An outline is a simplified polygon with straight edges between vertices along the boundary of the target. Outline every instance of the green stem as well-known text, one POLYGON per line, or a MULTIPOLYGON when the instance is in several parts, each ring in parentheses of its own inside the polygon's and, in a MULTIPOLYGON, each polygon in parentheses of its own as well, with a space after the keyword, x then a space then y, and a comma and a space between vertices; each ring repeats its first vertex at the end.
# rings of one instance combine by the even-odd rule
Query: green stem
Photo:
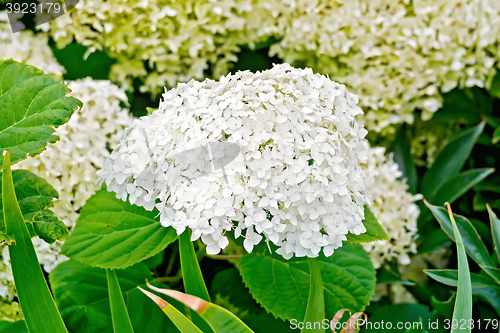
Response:
POLYGON ((302 333, 323 333, 322 322, 325 318, 324 297, 324 291, 321 273, 321 267, 318 258, 308 258, 311 280, 309 296, 304 321, 304 329, 301 330, 302 333))

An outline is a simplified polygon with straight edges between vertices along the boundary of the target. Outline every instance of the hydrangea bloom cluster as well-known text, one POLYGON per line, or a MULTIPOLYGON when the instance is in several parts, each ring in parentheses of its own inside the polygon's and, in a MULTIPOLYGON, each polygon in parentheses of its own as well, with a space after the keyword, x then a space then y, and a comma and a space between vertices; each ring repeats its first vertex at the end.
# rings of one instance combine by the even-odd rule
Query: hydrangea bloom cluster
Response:
POLYGON ((13 58, 13 60, 25 63, 36 67, 42 70, 46 73, 62 77, 65 68, 59 64, 55 58, 48 44, 48 35, 41 33, 35 35, 31 30, 24 30, 18 33, 13 33, 8 21, 8 17, 6 12, 0 12, 0 60, 13 58))
POLYGON ((149 116, 137 120, 97 174, 101 182, 106 182, 108 190, 116 192, 117 197, 150 210, 156 207, 160 212, 162 226, 175 228, 179 235, 188 227, 192 233, 192 240, 201 239, 207 246, 207 253, 216 254, 229 244, 226 232, 234 230, 235 238, 244 235, 244 247, 249 253, 263 238, 279 246, 278 252, 287 259, 294 255, 316 257, 322 249, 327 257, 341 245, 348 232, 359 234, 365 232, 363 206, 372 202, 366 192, 365 175, 359 163, 365 163, 368 156, 368 143, 364 138, 367 132, 354 118, 363 111, 357 106, 357 97, 349 93, 345 87, 307 69, 297 69, 283 63, 263 72, 252 73, 247 71, 222 77, 219 82, 208 80, 203 82, 191 81, 164 93, 159 109, 149 116), (212 168, 210 161, 225 153, 218 149, 205 149, 225 142, 238 145, 240 151, 236 158, 222 169, 212 168), (192 158, 174 159, 173 156, 187 156, 191 154, 192 158))
POLYGON ((364 167, 367 177, 367 187, 373 201, 370 209, 389 236, 390 240, 383 240, 364 244, 365 249, 371 258, 375 268, 379 268, 384 262, 389 262, 396 258, 399 265, 406 265, 410 263, 409 253, 416 253, 417 218, 420 212, 418 207, 414 202, 421 199, 422 195, 413 195, 407 191, 408 187, 405 181, 398 180, 402 174, 397 165, 393 160, 392 156, 386 157, 384 148, 370 148, 367 163, 364 167))
POLYGON ((134 78, 139 78, 144 82, 143 91, 161 92, 166 83, 172 88, 179 81, 185 82, 192 78, 201 79, 205 78, 204 72, 210 69, 214 77, 219 77, 228 72, 228 63, 238 60, 235 55, 240 50, 238 45, 246 45, 253 46, 255 42, 263 41, 273 34, 277 27, 262 25, 264 8, 271 10, 278 8, 279 3, 250 0, 239 1, 229 0, 187 0, 183 1, 167 0, 113 0, 104 2, 97 0, 80 0, 76 9, 67 14, 40 27, 49 32, 60 47, 68 44, 74 40, 89 47, 90 52, 103 49, 118 61, 111 70, 110 78, 121 83, 125 89, 130 89, 134 78), (148 73, 145 65, 145 61, 152 72, 148 73))
POLYGON ((282 40, 271 47, 271 55, 276 54, 289 63, 309 66, 320 73, 329 75, 346 86, 359 96, 361 105, 367 111, 364 117, 367 127, 378 131, 392 124, 413 121, 413 111, 417 108, 423 110, 422 119, 429 119, 442 105, 441 92, 446 92, 456 87, 487 86, 500 64, 500 2, 485 0, 436 0, 428 1, 406 0, 380 0, 334 1, 284 0, 281 14, 278 19, 284 29, 282 40))

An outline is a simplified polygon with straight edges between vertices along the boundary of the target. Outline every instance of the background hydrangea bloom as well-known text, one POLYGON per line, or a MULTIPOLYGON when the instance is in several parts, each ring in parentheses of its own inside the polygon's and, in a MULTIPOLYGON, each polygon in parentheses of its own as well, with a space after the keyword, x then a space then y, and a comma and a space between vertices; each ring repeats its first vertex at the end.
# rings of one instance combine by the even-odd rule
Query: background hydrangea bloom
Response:
MULTIPOLYGON (((244 247, 249 252, 264 238, 279 246, 278 252, 286 258, 297 256, 317 256, 322 249, 328 257, 345 239, 348 232, 359 234, 366 231, 361 221, 364 217, 363 205, 371 202, 365 191, 365 176, 359 164, 365 162, 368 154, 368 143, 364 138, 367 131, 355 121, 355 116, 362 112, 356 104, 358 98, 348 92, 345 87, 307 69, 301 71, 285 64, 254 74, 247 71, 221 78, 220 82, 208 80, 201 82, 193 81, 166 92, 158 110, 136 122, 98 173, 101 182, 105 181, 109 191, 117 192, 117 197, 152 210, 157 199, 161 225, 174 227, 179 235, 188 227, 192 232, 192 241, 200 238, 207 245, 207 253, 216 254, 230 243, 224 233, 234 229, 236 238, 245 233, 244 247), (240 145, 240 155, 225 168, 226 178, 220 170, 203 175, 207 165, 172 160, 171 155, 193 149, 194 161, 210 161, 211 156, 202 148, 212 143, 223 141, 240 145)), ((211 154, 217 155, 220 151, 214 149, 211 154)))
MULTIPOLYGON (((55 201, 52 209, 57 217, 64 221, 67 226, 71 228, 78 217, 78 211, 89 197, 99 188, 96 184, 96 172, 104 163, 105 157, 109 155, 108 147, 116 145, 123 134, 126 127, 132 125, 132 118, 127 109, 122 107, 120 103, 127 103, 125 92, 108 81, 98 81, 87 78, 80 80, 68 82, 68 86, 72 90, 71 95, 81 100, 84 106, 73 114, 70 121, 56 129, 55 134, 59 136, 60 140, 53 144, 49 144, 44 152, 35 157, 29 157, 13 167, 27 169, 48 181, 59 192, 59 198, 55 201)), ((20 314, 7 305, 16 296, 11 268, 6 245, 2 245, 3 251, 1 255, 0 278, 3 288, 0 292, 0 299, 4 299, 6 303, 0 309, 5 317, 14 319, 20 314)), ((50 245, 35 237, 33 241, 40 263, 48 274, 58 264, 66 259, 60 252, 62 242, 56 242, 50 245)), ((12 302, 12 306, 18 306, 12 302)))
POLYGON ((311 0, 185 1, 181 2, 165 0, 134 1, 114 0, 103 4, 96 0, 79 1, 78 9, 44 26, 61 46, 74 40, 93 49, 104 49, 119 61, 112 69, 111 78, 129 89, 133 78, 139 77, 144 83, 142 90, 157 92, 167 83, 171 88, 176 82, 203 78, 207 69, 211 69, 213 77, 217 78, 228 71, 228 63, 236 60, 239 45, 249 45, 275 38, 279 40, 271 46, 270 53, 295 66, 307 66, 344 84, 360 97, 360 104, 366 111, 364 118, 369 129, 379 131, 393 124, 413 121, 415 108, 422 109, 423 119, 429 119, 442 104, 441 92, 446 92, 456 87, 488 86, 499 65, 500 27, 500 2, 485 0, 367 0, 345 1, 311 0), (144 65, 145 61, 152 72, 148 73, 144 65))
POLYGON ((184 82, 192 78, 205 79, 205 71, 210 69, 214 77, 219 77, 228 72, 228 63, 238 60, 235 55, 239 50, 239 45, 252 45, 257 42, 265 41, 278 27, 262 25, 262 20, 267 17, 263 13, 279 7, 279 3, 247 0, 242 1, 226 0, 213 1, 205 0, 174 1, 170 0, 113 0, 104 2, 97 0, 81 0, 75 10, 41 27, 52 35, 60 48, 75 39, 79 43, 90 47, 89 51, 104 49, 119 62, 112 67, 110 78, 120 83, 126 89, 131 88, 132 80, 137 77, 143 80, 144 85, 140 90, 160 93, 167 82, 171 88, 179 81, 184 82), (148 74, 146 66, 153 71, 148 74))
POLYGON ((403 175, 390 154, 388 158, 384 154, 385 148, 370 148, 367 163, 364 168, 367 175, 367 187, 373 201, 370 209, 391 239, 364 244, 365 249, 371 258, 375 268, 379 268, 383 263, 397 259, 399 265, 410 265, 409 253, 416 253, 417 219, 419 215, 419 208, 414 202, 421 199, 422 195, 413 195, 408 192, 408 186, 405 181, 397 180, 403 175))
POLYGON ((293 65, 305 65, 346 85, 360 97, 360 105, 367 111, 364 117, 368 128, 379 131, 391 124, 413 121, 413 112, 415 108, 423 109, 422 118, 427 119, 442 106, 441 92, 446 92, 456 87, 487 86, 500 64, 500 2, 485 0, 358 0, 354 1, 300 0, 285 0, 283 4, 283 10, 278 19, 284 30, 282 40, 271 47, 271 52, 293 65))
POLYGON ((28 64, 36 67, 42 70, 46 73, 55 75, 61 78, 65 71, 64 67, 59 64, 55 58, 48 44, 48 36, 42 33, 36 34, 29 30, 24 30, 17 33, 13 33, 8 20, 7 12, 0 12, 0 59, 11 59, 28 64))

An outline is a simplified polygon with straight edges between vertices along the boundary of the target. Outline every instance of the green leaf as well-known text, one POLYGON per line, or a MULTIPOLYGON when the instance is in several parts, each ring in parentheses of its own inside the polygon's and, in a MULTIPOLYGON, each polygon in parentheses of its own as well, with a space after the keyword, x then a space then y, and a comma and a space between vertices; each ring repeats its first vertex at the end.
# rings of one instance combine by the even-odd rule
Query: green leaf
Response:
POLYGON ((159 214, 156 210, 150 212, 142 208, 116 198, 114 194, 101 189, 88 200, 82 209, 80 216, 68 240, 63 246, 62 251, 65 255, 88 265, 114 269, 127 267, 153 256, 173 242, 177 237, 174 229, 162 227, 155 217, 159 214))
POLYGON ((157 304, 168 317, 175 325, 181 333, 202 333, 202 331, 177 309, 169 303, 168 303, 156 295, 139 287, 137 288, 157 304))
POLYGON ((489 94, 494 97, 499 98, 500 98, 500 73, 497 73, 493 79, 490 89, 488 91, 489 94))
POLYGON ((210 297, 202 275, 197 256, 196 255, 193 244, 190 239, 190 230, 186 229, 179 237, 179 251, 182 273, 182 277, 188 277, 183 279, 184 287, 187 294, 193 295, 201 298, 210 303, 210 297))
MULTIPOLYGON (((197 296, 206 301, 210 301, 210 297, 202 275, 197 256, 195 252, 193 242, 191 242, 190 231, 188 227, 179 237, 179 253, 182 273, 183 281, 184 288, 187 294, 197 296)), ((194 324, 204 332, 212 332, 213 330, 207 326, 203 319, 198 317, 192 313, 191 316, 194 324)))
POLYGON ((410 141, 409 140, 406 131, 406 125, 401 125, 397 133, 395 141, 391 144, 390 151, 394 153, 394 161, 399 165, 399 169, 402 173, 401 180, 406 178, 409 186, 409 192, 415 194, 416 194, 417 190, 417 183, 418 179, 417 174, 416 167, 412 158, 411 153, 410 141))
MULTIPOLYGON (((150 289, 168 296, 182 303, 200 315, 213 330, 215 333, 252 333, 252 331, 236 316, 229 311, 218 305, 206 301, 198 297, 169 289, 163 289, 148 285, 150 289)), ((143 291, 161 307, 168 303, 157 297, 153 298, 150 293, 148 294, 144 291, 143 291)))
POLYGON ((134 333, 133 329, 125 304, 123 297, 115 271, 107 269, 106 271, 107 277, 109 294, 111 313, 114 333, 134 333))
POLYGON ((432 196, 427 199, 430 202, 437 205, 441 205, 447 202, 452 203, 464 194, 470 189, 496 170, 492 168, 483 168, 479 169, 474 169, 463 172, 454 176, 442 184, 432 196))
POLYGON ((454 292, 450 298, 448 300, 444 301, 439 301, 433 294, 431 297, 430 303, 431 305, 442 317, 447 318, 452 318, 453 312, 453 307, 455 300, 456 296, 456 292, 454 292))
POLYGON ((500 285, 500 268, 492 267, 488 266, 484 266, 480 265, 481 268, 493 279, 500 285))
POLYGON ((426 306, 415 304, 396 304, 392 305, 384 306, 377 310, 369 317, 367 323, 363 326, 362 333, 401 332, 407 332, 408 329, 418 330, 422 329, 438 333, 443 333, 447 332, 443 326, 443 321, 438 318, 436 310, 431 312, 426 306), (406 326, 397 327, 399 323, 406 326), (432 324, 432 328, 428 326, 432 324))
POLYGON ((487 205, 490 220, 492 235, 493 245, 499 261, 500 263, 500 221, 496 215, 491 208, 487 205))
MULTIPOLYGON (((472 293, 476 295, 479 295, 491 305, 500 316, 500 288, 492 278, 486 275, 482 275, 473 273, 470 273, 472 293)), ((435 280, 446 285, 456 287, 458 283, 458 270, 448 269, 443 270, 423 270, 426 274, 435 280)))
MULTIPOLYGON (((70 260, 60 264, 50 273, 49 278, 54 296, 69 330, 73 333, 113 333, 112 321, 106 273, 105 269, 88 266, 78 262, 70 260)), ((145 286, 145 279, 151 279, 151 272, 143 262, 122 270, 117 270, 116 273, 133 328, 135 332, 162 333, 174 327, 158 307, 146 298, 142 294, 136 287, 140 285, 145 286)))
POLYGON ((453 177, 462 169, 476 142, 483 130, 485 125, 483 122, 478 125, 465 131, 459 133, 449 140, 438 154, 432 166, 427 171, 422 179, 421 192, 425 197, 432 197, 439 187, 444 183, 453 177))
POLYGON ((376 218, 365 204, 364 209, 365 219, 362 221, 366 229, 366 232, 359 235, 352 234, 350 233, 346 235, 348 244, 349 243, 357 244, 362 243, 366 243, 374 241, 383 240, 388 240, 389 238, 385 231, 376 218))
POLYGON ((391 268, 390 270, 383 266, 384 267, 380 267, 377 271, 377 279, 376 277, 377 284, 381 284, 400 283, 403 285, 411 286, 415 285, 415 283, 403 278, 399 272, 397 267, 391 268))
MULTIPOLYGON (((477 263, 481 265, 494 266, 492 262, 488 251, 471 222, 466 218, 462 216, 453 214, 456 220, 458 228, 462 236, 465 249, 471 258, 477 263)), ((456 242, 456 240, 453 226, 448 215, 447 211, 443 208, 438 207, 425 202, 427 206, 431 211, 445 232, 452 240, 456 242)))
POLYGON ((500 142, 500 127, 499 127, 495 129, 492 136, 492 144, 498 144, 496 143, 500 142))
MULTIPOLYGON (((325 318, 325 309, 324 298, 323 283, 321 275, 321 267, 318 258, 308 258, 310 277, 310 290, 306 310, 304 322, 315 323, 321 323, 325 318)), ((313 333, 320 332, 324 332, 324 329, 311 329, 305 328, 300 332, 309 332, 313 333)))
MULTIPOLYGON (((59 138, 53 134, 56 128, 69 120, 72 114, 82 103, 75 98, 66 96, 70 90, 61 80, 53 76, 45 74, 37 68, 10 60, 0 61, 0 151, 7 150, 11 152, 11 159, 13 164, 25 158, 27 154, 34 156, 42 152, 47 144, 56 142, 59 138)), ((3 162, 4 156, 0 156, 0 166, 3 162)))
MULTIPOLYGON (((467 258, 467 256, 462 238, 452 213, 450 205, 447 203, 449 215, 453 228, 455 241, 457 247, 458 267, 458 286, 456 295, 455 306, 453 314, 453 321, 462 322, 462 321, 469 322, 472 318, 472 291, 470 273, 467 258)), ((451 332, 463 332, 463 329, 452 328, 451 332)), ((465 328, 465 333, 471 332, 471 327, 469 326, 465 328)), ((469 225, 473 228, 470 222, 469 225)))
POLYGON ((0 322, 0 333, 29 333, 27 329, 26 324, 24 320, 20 320, 15 322, 3 321, 0 322))
MULTIPOLYGON (((53 207, 53 200, 59 197, 57 191, 45 180, 26 170, 14 170, 12 174, 16 196, 24 219, 27 225, 30 237, 38 236, 45 241, 51 243, 58 239, 64 242, 68 237, 68 230, 64 223, 55 217, 52 211, 47 208, 53 207)), ((5 232, 5 224, 1 210, 0 213, 0 232, 5 232)), ((0 175, 1 180, 3 172, 0 175)))
MULTIPOLYGON (((255 254, 249 254, 242 257, 240 261, 240 272, 245 283, 255 300, 276 317, 288 320, 301 318, 305 316, 310 284, 309 264, 306 259, 286 260, 278 256, 274 257, 255 254)), ((340 248, 336 249, 333 255, 327 258, 323 254, 319 257, 323 282, 326 318, 333 318, 337 311, 343 309, 349 309, 353 312, 362 311, 374 295, 375 281, 375 271, 369 257, 360 245, 345 244, 340 248)))
POLYGON ((263 308, 259 306, 250 294, 249 289, 245 286, 237 269, 233 268, 229 268, 221 271, 216 274, 212 280, 210 287, 210 294, 215 303, 229 310, 236 315, 241 318, 244 323, 254 331, 259 333, 272 332, 293 332, 290 328, 290 324, 280 319, 277 319, 263 308))
POLYGON ((35 252, 31 239, 16 198, 10 164, 10 153, 6 152, 3 157, 4 167, 4 172, 2 180, 2 194, 3 212, 6 229, 6 233, 14 236, 17 244, 9 247, 9 251, 14 279, 18 295, 19 302, 25 318, 28 327, 30 331, 40 333, 67 333, 66 329, 47 285, 35 252))

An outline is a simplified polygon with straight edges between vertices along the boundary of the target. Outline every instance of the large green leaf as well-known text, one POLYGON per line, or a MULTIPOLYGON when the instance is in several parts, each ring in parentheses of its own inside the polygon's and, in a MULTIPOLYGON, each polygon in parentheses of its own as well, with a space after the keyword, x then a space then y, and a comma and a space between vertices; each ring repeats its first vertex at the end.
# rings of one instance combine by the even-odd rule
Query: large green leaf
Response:
POLYGON ((428 200, 430 202, 437 205, 441 205, 447 202, 452 203, 474 186, 483 180, 489 175, 494 172, 494 168, 482 168, 480 169, 475 169, 466 171, 456 175, 451 178, 440 186, 428 200))
POLYGON ((385 240, 389 239, 389 238, 385 231, 376 218, 365 204, 364 209, 365 219, 362 221, 366 229, 366 232, 358 235, 352 234, 350 233, 346 235, 347 239, 347 242, 355 244, 373 242, 371 241, 385 240))
POLYGON ((409 192, 415 194, 417 190, 417 185, 418 178, 415 164, 411 155, 411 151, 410 142, 407 135, 406 130, 406 126, 403 124, 399 129, 397 133, 395 141, 391 145, 390 149, 394 154, 394 161, 397 163, 402 174, 401 178, 404 179, 406 178, 409 186, 409 192))
MULTIPOLYGON (((113 333, 111 313, 106 272, 105 269, 88 266, 78 262, 70 260, 61 264, 54 269, 49 276, 50 281, 55 298, 68 329, 73 333, 113 333)), ((166 326, 171 329, 172 325, 158 307, 141 293, 136 287, 140 285, 144 287, 146 279, 151 279, 151 272, 144 263, 139 263, 131 267, 116 272, 131 321, 135 332, 162 333, 167 331, 166 326)))
POLYGON ((26 324, 24 320, 20 320, 15 322, 3 321, 0 322, 0 333, 29 333, 27 329, 26 324))
MULTIPOLYGON (((500 315, 500 287, 491 277, 474 273, 470 273, 472 290, 472 294, 481 296, 484 299, 494 308, 496 312, 500 315)), ((446 285, 457 287, 458 283, 458 270, 446 269, 442 270, 423 270, 426 274, 435 280, 446 285)))
MULTIPOLYGON (((25 158, 27 154, 34 156, 42 152, 47 144, 57 141, 58 137, 53 134, 55 129, 69 120, 72 114, 82 103, 75 98, 66 96, 70 90, 61 80, 53 76, 45 74, 37 68, 10 60, 0 61, 0 151, 7 150, 11 152, 11 160, 13 164, 25 158)), ((0 156, 0 165, 3 164, 3 156, 0 156)))
POLYGON ((3 212, 6 229, 6 233, 14 236, 16 244, 8 248, 11 261, 12 271, 20 305, 26 320, 27 326, 31 332, 44 333, 68 333, 59 313, 46 282, 36 255, 36 253, 16 198, 10 165, 10 153, 6 152, 3 159, 4 165, 4 174, 2 180, 2 196, 3 212))
POLYGON ((149 211, 116 198, 114 194, 101 189, 87 201, 68 240, 64 245, 62 250, 64 254, 71 258, 92 266, 115 269, 127 267, 153 256, 160 252, 177 238, 174 228, 163 228, 156 218, 158 214, 157 210, 149 211))
MULTIPOLYGON (((269 256, 254 254, 249 254, 242 257, 240 263, 240 272, 245 283, 255 300, 276 317, 288 320, 304 318, 307 302, 309 296, 310 278, 308 261, 304 259, 286 260, 278 256, 269 256)), ((354 312, 362 311, 369 302, 374 294, 375 282, 375 271, 369 257, 360 245, 350 244, 345 244, 340 248, 336 249, 333 255, 327 258, 322 255, 319 256, 324 292, 326 318, 333 318, 337 311, 343 309, 349 309, 354 312)))
POLYGON ((249 293, 249 289, 245 286, 237 269, 231 268, 220 271, 216 274, 212 280, 210 288, 210 294, 215 303, 224 307, 239 315, 242 319, 251 329, 257 333, 278 332, 292 332, 290 325, 281 319, 277 319, 259 306, 249 293))
MULTIPOLYGON (((58 220, 48 208, 53 206, 53 200, 59 197, 57 192, 48 182, 34 174, 26 170, 14 170, 12 173, 16 196, 22 213, 31 237, 37 236, 49 243, 51 243, 58 239, 62 241, 66 240, 68 236, 68 230, 64 223, 58 220)), ((5 232, 5 224, 2 211, 0 211, 0 232, 5 232)), ((2 178, 3 172, 0 172, 0 179, 2 178)), ((2 199, 0 197, 0 204, 2 199)))
MULTIPOLYGON (((485 245, 480 238, 476 230, 470 221, 466 218, 462 216, 454 214, 458 229, 459 230, 463 240, 465 249, 471 258, 478 264, 488 266, 495 266, 492 262, 488 251, 485 245)), ((448 215, 448 212, 443 208, 438 207, 425 202, 427 206, 432 212, 441 226, 442 228, 451 239, 456 242, 452 224, 448 215)))
POLYGON ((483 122, 478 125, 465 131, 459 133, 448 141, 446 145, 442 149, 437 156, 432 166, 427 171, 422 179, 421 192, 425 197, 432 197, 441 185, 456 175, 461 170, 470 154, 476 142, 483 130, 485 125, 483 122))

